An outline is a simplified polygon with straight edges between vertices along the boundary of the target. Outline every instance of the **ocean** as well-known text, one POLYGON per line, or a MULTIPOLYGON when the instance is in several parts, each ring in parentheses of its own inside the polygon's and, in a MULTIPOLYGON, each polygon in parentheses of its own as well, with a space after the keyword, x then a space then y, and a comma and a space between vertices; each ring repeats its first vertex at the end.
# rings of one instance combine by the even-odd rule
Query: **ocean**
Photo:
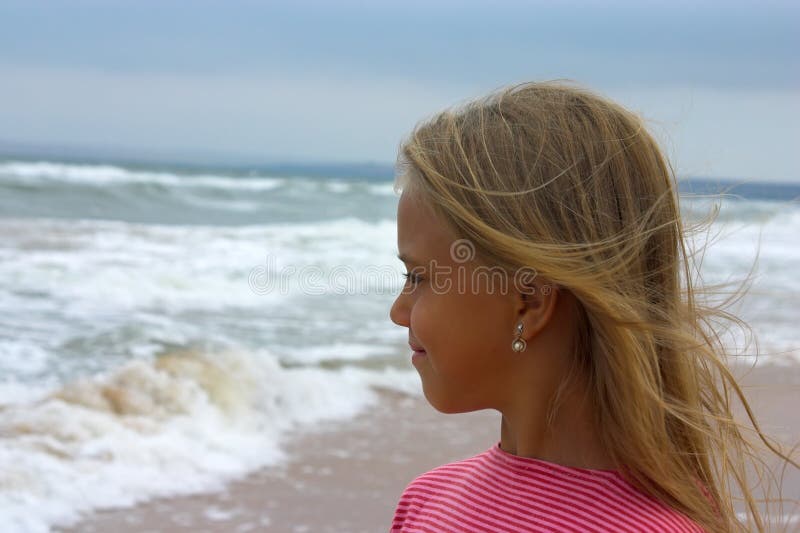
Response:
MULTIPOLYGON (((226 482, 288 458, 282 443, 291 430, 354 417, 376 403, 379 388, 421 395, 418 377, 409 360, 406 331, 389 321, 389 307, 403 284, 402 265, 396 258, 396 203, 390 169, 379 166, 290 166, 255 169, 129 164, 0 158, 0 511, 0 531, 47 531, 94 509, 130 505, 149 498, 222 489, 226 482)), ((800 258, 800 185, 746 184, 719 202, 703 196, 681 197, 686 220, 696 220, 719 206, 700 274, 707 283, 728 283, 745 277, 757 259, 752 288, 734 310, 752 324, 765 355, 757 364, 797 361, 800 283, 795 270, 800 258)), ((696 194, 719 190, 719 181, 690 180, 680 184, 683 191, 696 194)), ((732 342, 747 340, 733 331, 732 342)))

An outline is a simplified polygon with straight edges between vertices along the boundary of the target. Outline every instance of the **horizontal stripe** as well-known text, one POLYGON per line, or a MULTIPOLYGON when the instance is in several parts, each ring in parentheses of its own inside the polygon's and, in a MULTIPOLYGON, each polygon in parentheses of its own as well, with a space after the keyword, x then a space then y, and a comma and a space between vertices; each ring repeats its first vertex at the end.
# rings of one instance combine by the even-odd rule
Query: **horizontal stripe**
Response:
POLYGON ((635 532, 703 533, 703 529, 683 515, 637 489, 615 471, 579 469, 532 458, 515 456, 501 449, 499 443, 477 456, 440 466, 419 476, 407 485, 397 504, 391 527, 391 532, 446 532, 450 533, 507 532, 635 532))

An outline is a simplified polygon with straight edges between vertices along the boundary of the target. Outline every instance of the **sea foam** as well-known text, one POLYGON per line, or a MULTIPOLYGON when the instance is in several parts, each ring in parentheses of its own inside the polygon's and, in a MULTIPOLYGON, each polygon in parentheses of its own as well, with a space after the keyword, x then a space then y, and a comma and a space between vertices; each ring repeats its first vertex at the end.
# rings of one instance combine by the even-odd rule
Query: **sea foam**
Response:
POLYGON ((387 369, 381 372, 346 368, 335 371, 311 367, 282 368, 272 353, 202 353, 179 350, 148 361, 130 361, 110 372, 81 379, 24 402, 1 406, 0 433, 0 531, 47 531, 50 525, 73 523, 86 511, 98 508, 128 506, 153 497, 219 490, 227 481, 287 459, 292 451, 285 449, 285 434, 296 427, 312 428, 322 421, 347 419, 376 403, 375 385, 414 394, 418 379, 413 372, 387 369))

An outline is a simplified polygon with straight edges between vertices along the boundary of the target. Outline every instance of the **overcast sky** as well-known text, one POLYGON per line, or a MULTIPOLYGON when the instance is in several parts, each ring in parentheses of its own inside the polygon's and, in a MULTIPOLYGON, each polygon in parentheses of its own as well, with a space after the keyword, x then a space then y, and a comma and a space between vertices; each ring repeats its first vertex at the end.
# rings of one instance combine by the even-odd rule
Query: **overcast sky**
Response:
POLYGON ((417 121, 439 109, 512 82, 567 77, 616 99, 646 117, 680 174, 800 182, 800 67, 800 9, 795 2, 526 2, 520 1, 286 2, 123 0, 52 2, 2 0, 0 4, 0 142, 122 150, 184 159, 268 162, 340 161, 393 162, 399 142, 417 121))

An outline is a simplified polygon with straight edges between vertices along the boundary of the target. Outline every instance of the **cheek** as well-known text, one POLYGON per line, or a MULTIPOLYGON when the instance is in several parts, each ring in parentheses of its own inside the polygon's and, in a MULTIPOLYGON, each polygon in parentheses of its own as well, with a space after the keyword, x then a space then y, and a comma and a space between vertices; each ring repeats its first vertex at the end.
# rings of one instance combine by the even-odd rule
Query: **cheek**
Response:
MULTIPOLYGON (((472 366, 482 368, 495 361, 504 345, 503 326, 504 321, 502 311, 480 297, 459 295, 434 295, 430 298, 421 298, 414 307, 410 318, 412 333, 423 346, 433 354, 432 363, 443 370, 448 366, 454 372, 459 365, 465 369, 472 366)), ((512 341, 514 336, 508 333, 508 346, 512 341)))
POLYGON ((495 370, 501 362, 503 344, 499 329, 489 317, 480 315, 467 315, 452 336, 458 339, 454 344, 454 348, 461 355, 465 367, 469 367, 478 372, 490 372, 495 370))
POLYGON ((415 302, 411 310, 409 319, 410 329, 410 334, 427 349, 430 348, 429 344, 433 341, 433 337, 439 326, 435 318, 443 315, 444 311, 439 309, 434 299, 424 296, 420 296, 415 302))

